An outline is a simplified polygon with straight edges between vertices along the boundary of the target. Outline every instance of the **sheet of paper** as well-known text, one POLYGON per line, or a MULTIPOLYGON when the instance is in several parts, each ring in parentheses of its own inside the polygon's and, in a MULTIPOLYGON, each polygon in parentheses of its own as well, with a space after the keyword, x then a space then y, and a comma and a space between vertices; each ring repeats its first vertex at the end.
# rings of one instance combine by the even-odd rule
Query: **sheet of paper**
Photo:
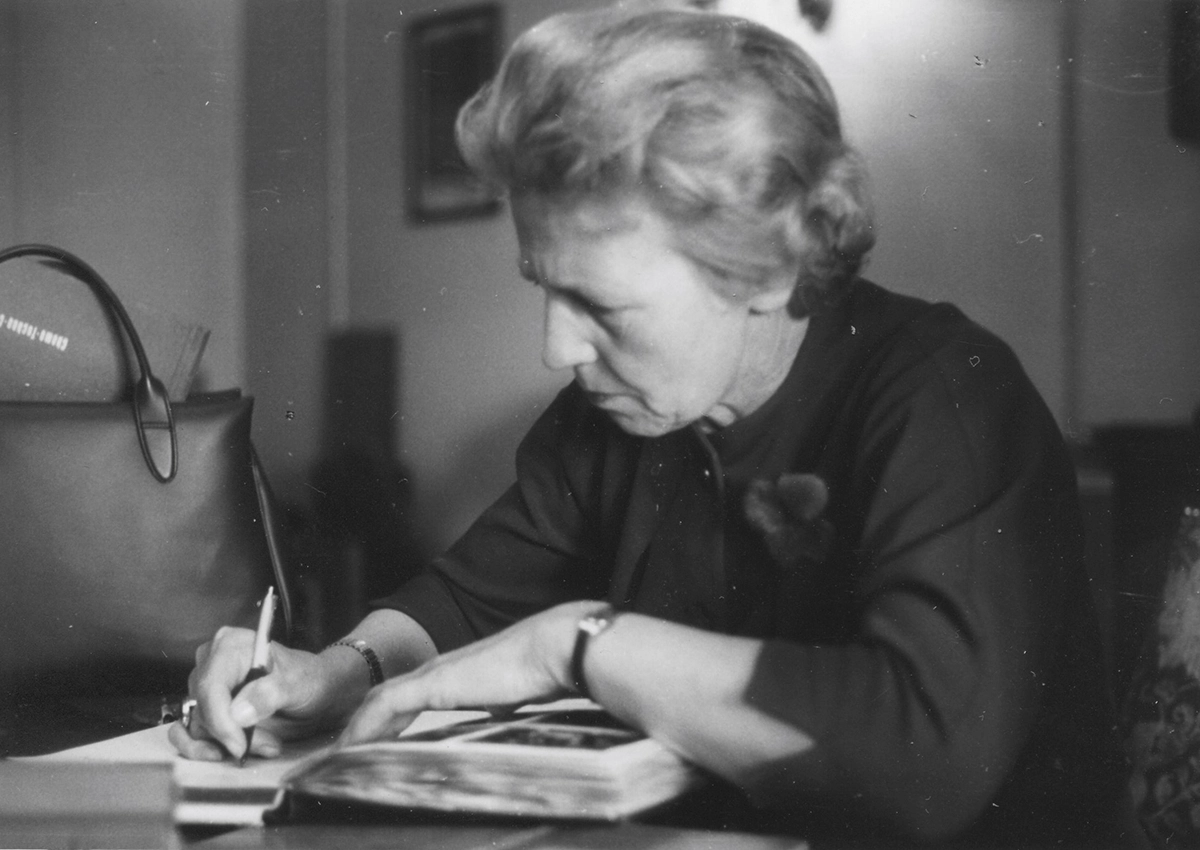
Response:
POLYGON ((97 762, 120 763, 172 763, 176 757, 176 751, 167 739, 167 724, 140 730, 113 738, 45 755, 13 758, 12 761, 45 762, 97 762))

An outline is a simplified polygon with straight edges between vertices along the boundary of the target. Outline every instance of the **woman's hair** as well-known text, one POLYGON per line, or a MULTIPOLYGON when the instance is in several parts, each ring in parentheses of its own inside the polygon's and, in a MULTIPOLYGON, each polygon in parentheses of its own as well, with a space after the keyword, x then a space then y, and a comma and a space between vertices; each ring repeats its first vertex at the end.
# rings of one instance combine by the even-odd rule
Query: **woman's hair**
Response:
POLYGON ((456 132, 464 160, 481 178, 513 194, 536 193, 562 200, 638 196, 670 222, 680 251, 724 279, 760 285, 780 269, 799 264, 800 274, 791 304, 792 312, 802 316, 833 296, 854 277, 874 240, 864 166, 843 139, 834 94, 817 66, 796 43, 764 27, 733 17, 686 11, 629 12, 611 8, 597 12, 560 14, 542 22, 516 40, 495 77, 461 109, 456 132))

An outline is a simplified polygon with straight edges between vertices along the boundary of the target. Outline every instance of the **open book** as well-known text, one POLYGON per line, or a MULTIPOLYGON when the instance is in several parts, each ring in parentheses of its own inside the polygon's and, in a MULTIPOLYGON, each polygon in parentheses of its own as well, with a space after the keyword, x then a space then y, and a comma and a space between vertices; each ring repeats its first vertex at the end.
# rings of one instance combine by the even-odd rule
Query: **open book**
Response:
POLYGON ((616 820, 672 800, 700 783, 701 772, 662 745, 621 723, 585 700, 543 709, 527 708, 503 718, 486 717, 402 735, 398 738, 316 753, 301 761, 283 778, 282 787, 293 795, 413 809, 554 818, 616 820))

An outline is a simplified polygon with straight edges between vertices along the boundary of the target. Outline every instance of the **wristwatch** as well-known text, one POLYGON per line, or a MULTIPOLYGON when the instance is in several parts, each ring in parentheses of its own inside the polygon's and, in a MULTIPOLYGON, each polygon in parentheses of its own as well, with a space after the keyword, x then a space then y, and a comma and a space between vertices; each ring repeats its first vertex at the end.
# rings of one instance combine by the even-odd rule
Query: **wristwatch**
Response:
POLYGON ((573 650, 570 669, 572 682, 575 691, 583 697, 591 698, 584 675, 583 667, 585 653, 590 640, 601 634, 613 624, 618 613, 611 604, 605 603, 603 606, 583 617, 577 624, 576 637, 573 650))

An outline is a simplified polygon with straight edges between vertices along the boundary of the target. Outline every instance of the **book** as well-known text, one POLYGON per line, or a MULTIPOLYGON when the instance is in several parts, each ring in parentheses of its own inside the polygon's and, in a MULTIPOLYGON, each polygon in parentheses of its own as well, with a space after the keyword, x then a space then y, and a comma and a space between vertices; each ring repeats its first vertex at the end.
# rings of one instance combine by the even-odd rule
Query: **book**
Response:
MULTIPOLYGON (((127 399, 135 362, 130 345, 94 293, 63 264, 46 258, 22 257, 0 264, 0 401, 76 401, 113 402, 127 399)), ((172 402, 184 400, 193 386, 210 333, 207 328, 141 302, 124 303, 144 348, 153 372, 162 381, 172 402)))
POLYGON ((372 742, 311 754, 282 778, 282 788, 293 796, 417 810, 508 816, 608 821, 619 820, 673 800, 702 783, 701 772, 665 746, 617 720, 594 704, 579 700, 546 708, 528 707, 504 718, 488 716, 421 731, 408 732, 393 740, 372 742))

